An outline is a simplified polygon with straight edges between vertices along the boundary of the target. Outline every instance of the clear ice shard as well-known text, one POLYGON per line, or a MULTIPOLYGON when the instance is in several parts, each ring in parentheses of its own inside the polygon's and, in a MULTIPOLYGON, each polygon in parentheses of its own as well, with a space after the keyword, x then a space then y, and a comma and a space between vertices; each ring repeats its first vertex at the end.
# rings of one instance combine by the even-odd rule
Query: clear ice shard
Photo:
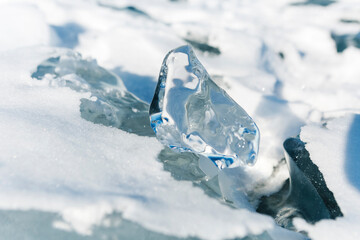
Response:
POLYGON ((231 168, 254 164, 258 153, 260 135, 259 130, 252 118, 222 89, 213 82, 205 69, 195 55, 190 46, 182 46, 169 52, 164 59, 159 76, 158 82, 150 108, 150 122, 158 140, 172 149, 181 152, 193 152, 204 156, 211 160, 218 169, 231 168))

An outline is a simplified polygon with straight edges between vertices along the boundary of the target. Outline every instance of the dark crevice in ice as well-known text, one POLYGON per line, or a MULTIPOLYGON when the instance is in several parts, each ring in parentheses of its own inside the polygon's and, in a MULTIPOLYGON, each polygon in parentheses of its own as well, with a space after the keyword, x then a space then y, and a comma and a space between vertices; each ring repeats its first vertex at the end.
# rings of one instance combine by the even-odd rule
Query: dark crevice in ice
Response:
POLYGON ((101 2, 98 2, 98 5, 101 7, 108 8, 112 10, 119 11, 124 11, 129 12, 136 15, 145 17, 150 19, 153 18, 144 11, 134 6, 130 5, 122 7, 117 6, 101 2))
POLYGON ((277 224, 281 226, 290 230, 296 230, 292 223, 293 217, 301 217, 301 216, 296 208, 289 206, 284 206, 288 196, 289 190, 289 179, 284 184, 280 191, 276 193, 269 196, 265 196, 261 197, 259 206, 256 211, 260 213, 272 216, 275 220, 277 224))
POLYGON ((278 52, 278 54, 281 59, 285 59, 285 54, 282 52, 278 52))
POLYGON ((305 147, 305 143, 297 138, 289 138, 284 142, 284 146, 286 159, 290 173, 290 179, 285 183, 280 191, 268 197, 262 197, 259 205, 257 211, 272 216, 279 225, 295 231, 292 221, 293 217, 301 217, 310 223, 314 223, 323 219, 334 219, 343 215, 337 203, 333 194, 328 188, 324 178, 318 167, 311 161, 309 154, 305 147))
POLYGON ((360 20, 350 19, 340 19, 341 24, 342 23, 351 24, 360 24, 360 20))
POLYGON ((334 0, 308 0, 304 2, 297 2, 290 5, 296 6, 300 6, 315 5, 321 6, 325 7, 330 5, 334 3, 336 3, 336 1, 334 0))
POLYGON ((184 40, 188 43, 194 48, 204 53, 210 54, 213 55, 220 55, 221 53, 220 49, 217 47, 212 46, 205 42, 202 42, 200 41, 187 38, 184 38, 184 40))
POLYGON ((336 45, 336 49, 338 53, 340 53, 342 52, 350 46, 353 46, 357 48, 360 48, 360 32, 356 34, 337 34, 333 32, 331 33, 331 37, 334 41, 336 45))

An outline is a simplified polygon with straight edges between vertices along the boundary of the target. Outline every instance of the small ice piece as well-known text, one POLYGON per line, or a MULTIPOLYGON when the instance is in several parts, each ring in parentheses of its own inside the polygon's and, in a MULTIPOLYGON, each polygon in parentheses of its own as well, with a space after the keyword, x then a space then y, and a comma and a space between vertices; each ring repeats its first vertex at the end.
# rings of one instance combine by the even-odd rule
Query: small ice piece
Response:
POLYGON ((159 141, 177 152, 192 152, 203 155, 211 160, 218 169, 239 167, 247 164, 251 165, 255 164, 259 146, 259 129, 249 115, 222 89, 213 82, 205 69, 195 55, 190 46, 182 46, 169 52, 163 61, 155 93, 150 108, 150 117, 151 125, 159 141))

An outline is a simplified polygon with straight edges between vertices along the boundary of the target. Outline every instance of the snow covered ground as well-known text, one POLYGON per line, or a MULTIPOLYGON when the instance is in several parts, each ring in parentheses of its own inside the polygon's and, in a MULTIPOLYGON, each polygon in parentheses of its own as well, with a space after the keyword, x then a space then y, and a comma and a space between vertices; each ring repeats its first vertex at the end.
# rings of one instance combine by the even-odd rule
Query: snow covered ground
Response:
POLYGON ((191 44, 210 75, 223 88, 243 107, 256 122, 261 132, 260 153, 252 174, 256 182, 269 182, 262 191, 266 195, 277 191, 288 176, 285 167, 275 179, 271 177, 273 169, 284 156, 282 144, 286 138, 298 135, 305 142, 311 158, 323 174, 329 188, 334 194, 344 216, 335 220, 323 220, 312 226, 301 219, 295 219, 295 227, 300 231, 306 231, 310 239, 360 239, 360 117, 360 2, 355 0, 277 0, 210 1, 200 0, 177 1, 159 0, 146 1, 108 0, 53 0, 13 1, 1 0, 0 8, 0 239, 226 239, 256 236, 260 239, 303 239, 302 235, 285 230, 277 226, 271 217, 243 209, 234 209, 208 194, 191 181, 180 180, 159 160, 163 147, 147 130, 147 125, 141 132, 123 119, 126 113, 143 120, 144 109, 151 100, 163 58, 168 51, 181 45, 191 44), (41 72, 50 72, 51 68, 39 68, 49 58, 56 63, 55 74, 38 77, 41 72), (92 71, 91 81, 85 75, 92 71))

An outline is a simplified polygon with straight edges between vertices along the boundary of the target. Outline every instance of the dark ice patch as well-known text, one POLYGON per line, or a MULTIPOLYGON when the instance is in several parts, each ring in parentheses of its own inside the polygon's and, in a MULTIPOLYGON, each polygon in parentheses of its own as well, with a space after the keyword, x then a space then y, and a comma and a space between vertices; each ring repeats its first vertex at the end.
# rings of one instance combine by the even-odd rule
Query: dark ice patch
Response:
POLYGON ((331 33, 331 37, 334 41, 336 45, 336 49, 338 53, 340 53, 342 52, 350 46, 353 46, 357 48, 360 48, 360 32, 356 34, 337 34, 333 32, 331 33))
POLYGON ((316 5, 324 7, 326 7, 336 2, 335 0, 308 0, 304 2, 299 2, 293 3, 290 5, 297 6, 303 6, 312 5, 316 5))
POLYGON ((360 21, 359 20, 351 19, 340 19, 341 24, 342 23, 351 24, 360 24, 360 21))
POLYGON ((189 38, 185 38, 183 39, 193 47, 198 50, 205 53, 216 55, 220 55, 221 53, 220 49, 217 47, 212 46, 207 43, 194 40, 188 39, 189 38))
POLYGON ((98 2, 98 4, 101 8, 102 7, 117 11, 123 11, 131 13, 136 15, 141 16, 148 18, 151 18, 151 16, 149 15, 144 11, 134 6, 130 5, 122 7, 115 6, 113 5, 107 4, 100 2, 98 2))
POLYGON ((283 52, 278 52, 278 54, 281 59, 285 59, 285 56, 283 52))

